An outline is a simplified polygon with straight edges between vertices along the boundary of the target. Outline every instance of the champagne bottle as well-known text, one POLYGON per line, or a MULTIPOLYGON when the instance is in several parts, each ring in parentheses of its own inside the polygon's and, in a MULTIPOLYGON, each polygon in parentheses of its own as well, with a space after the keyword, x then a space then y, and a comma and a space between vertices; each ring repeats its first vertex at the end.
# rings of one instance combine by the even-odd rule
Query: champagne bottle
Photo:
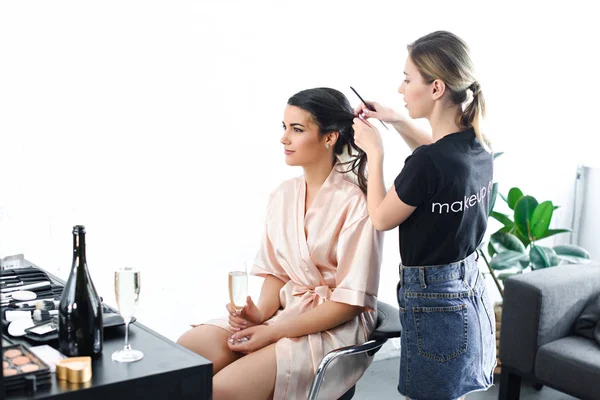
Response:
POLYGON ((92 282, 87 265, 85 242, 85 227, 77 224, 73 229, 73 259, 71 272, 62 294, 58 309, 58 335, 60 352, 70 357, 77 356, 97 356, 102 352, 103 344, 103 322, 101 301, 92 282))

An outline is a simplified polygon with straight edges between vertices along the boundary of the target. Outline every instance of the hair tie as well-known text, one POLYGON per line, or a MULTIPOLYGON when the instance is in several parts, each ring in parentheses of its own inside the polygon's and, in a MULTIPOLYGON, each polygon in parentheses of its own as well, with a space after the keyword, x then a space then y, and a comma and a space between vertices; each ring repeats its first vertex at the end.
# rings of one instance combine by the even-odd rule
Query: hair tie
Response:
POLYGON ((469 88, 473 93, 473 95, 474 97, 480 94, 481 90, 479 83, 476 81, 474 81, 469 87, 469 88))

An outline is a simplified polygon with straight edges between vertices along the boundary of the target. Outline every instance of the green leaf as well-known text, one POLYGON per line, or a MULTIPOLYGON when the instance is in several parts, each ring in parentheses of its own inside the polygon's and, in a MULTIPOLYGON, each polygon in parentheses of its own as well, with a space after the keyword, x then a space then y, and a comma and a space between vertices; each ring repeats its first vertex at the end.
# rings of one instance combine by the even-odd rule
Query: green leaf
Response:
POLYGON ((589 252, 585 249, 579 246, 575 245, 559 245, 552 247, 558 255, 573 256, 585 259, 591 259, 589 252))
POLYGON ((512 268, 522 269, 521 260, 527 260, 528 258, 527 254, 515 251, 510 250, 506 250, 502 252, 495 255, 491 260, 490 265, 493 269, 498 270, 504 270, 512 268))
POLYGON ((555 251, 551 248, 540 246, 533 244, 530 250, 530 259, 534 270, 556 266, 560 263, 557 255, 555 251))
POLYGON ((542 236, 548 230, 551 220, 553 212, 553 205, 551 201, 544 201, 536 207, 532 215, 531 220, 531 234, 534 240, 542 236))
POLYGON ((490 241, 497 250, 500 245, 503 249, 508 250, 516 251, 521 253, 525 253, 525 247, 521 241, 514 235, 510 233, 498 231, 491 235, 490 241))
POLYGON ((507 202, 510 208, 514 210, 515 206, 519 199, 523 198, 523 193, 519 188, 515 187, 512 187, 508 193, 507 202))
POLYGON ((497 194, 508 204, 508 201, 507 197, 500 193, 497 194))
POLYGON ((493 158, 495 159, 505 153, 503 152, 497 152, 493 154, 493 158))
POLYGON ((522 271, 512 271, 508 272, 503 272, 499 274, 498 273, 497 279, 503 281, 508 278, 515 275, 522 274, 522 271))
POLYGON ((571 230, 569 229, 548 229, 542 236, 535 238, 538 240, 552 236, 558 234, 562 233, 571 232, 571 230))
POLYGON ((557 256, 559 260, 563 261, 563 263, 570 264, 588 264, 592 261, 591 260, 587 258, 574 256, 570 255, 560 255, 560 254, 557 256))
POLYGON ((511 233, 519 238, 525 247, 527 248, 531 242, 528 238, 523 235, 517 228, 514 224, 511 226, 504 226, 506 227, 500 229, 501 231, 505 231, 511 233), (505 229, 508 228, 510 229, 505 229))
POLYGON ((505 226, 511 226, 514 224, 510 217, 505 214, 494 211, 493 210, 490 214, 491 217, 497 220, 505 226))
POLYGON ((537 201, 534 197, 530 196, 523 196, 516 202, 514 210, 514 219, 515 225, 520 233, 527 239, 531 240, 531 219, 533 215, 535 209, 538 205, 537 201))
POLYGON ((531 262, 529 257, 522 259, 519 261, 521 265, 521 268, 524 270, 530 266, 531 262))
POLYGON ((497 253, 493 246, 491 242, 489 243, 488 244, 488 253, 490 257, 492 257, 497 253))
POLYGON ((493 212, 493 208, 494 208, 498 192, 498 183, 494 183, 492 187, 492 191, 490 195, 489 204, 489 210, 488 217, 493 212))

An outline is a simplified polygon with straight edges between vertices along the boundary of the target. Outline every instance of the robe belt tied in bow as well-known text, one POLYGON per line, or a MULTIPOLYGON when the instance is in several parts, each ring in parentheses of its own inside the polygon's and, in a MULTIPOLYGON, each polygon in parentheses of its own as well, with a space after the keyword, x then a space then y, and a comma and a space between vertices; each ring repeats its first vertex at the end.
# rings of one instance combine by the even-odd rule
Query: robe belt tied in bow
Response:
MULTIPOLYGON (((312 304, 313 308, 323 303, 330 298, 332 292, 328 285, 324 285, 311 288, 300 285, 294 285, 292 293, 295 296, 309 297, 307 295, 313 295, 312 304)), ((315 372, 324 355, 324 350, 321 335, 321 333, 316 333, 308 335, 308 342, 312 350, 311 355, 313 366, 313 370, 315 372)))
POLYGON ((318 287, 310 288, 300 285, 294 285, 292 293, 295 296, 302 296, 308 293, 315 295, 314 301, 318 304, 314 304, 315 306, 325 301, 323 300, 328 300, 332 293, 332 292, 328 285, 316 286, 318 287))

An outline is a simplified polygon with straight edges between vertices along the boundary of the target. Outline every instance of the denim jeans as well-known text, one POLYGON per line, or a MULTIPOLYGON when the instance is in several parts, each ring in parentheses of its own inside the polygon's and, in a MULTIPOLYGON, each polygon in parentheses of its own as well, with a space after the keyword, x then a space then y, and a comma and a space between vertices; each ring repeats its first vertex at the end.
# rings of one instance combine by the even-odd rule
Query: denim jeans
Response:
POLYGON ((468 393, 489 388, 493 382, 493 371, 496 364, 495 316, 483 277, 479 271, 474 253, 463 260, 449 264, 432 266, 401 266, 397 293, 402 327, 400 368, 398 389, 401 394, 415 400, 449 400, 458 398, 468 393))

